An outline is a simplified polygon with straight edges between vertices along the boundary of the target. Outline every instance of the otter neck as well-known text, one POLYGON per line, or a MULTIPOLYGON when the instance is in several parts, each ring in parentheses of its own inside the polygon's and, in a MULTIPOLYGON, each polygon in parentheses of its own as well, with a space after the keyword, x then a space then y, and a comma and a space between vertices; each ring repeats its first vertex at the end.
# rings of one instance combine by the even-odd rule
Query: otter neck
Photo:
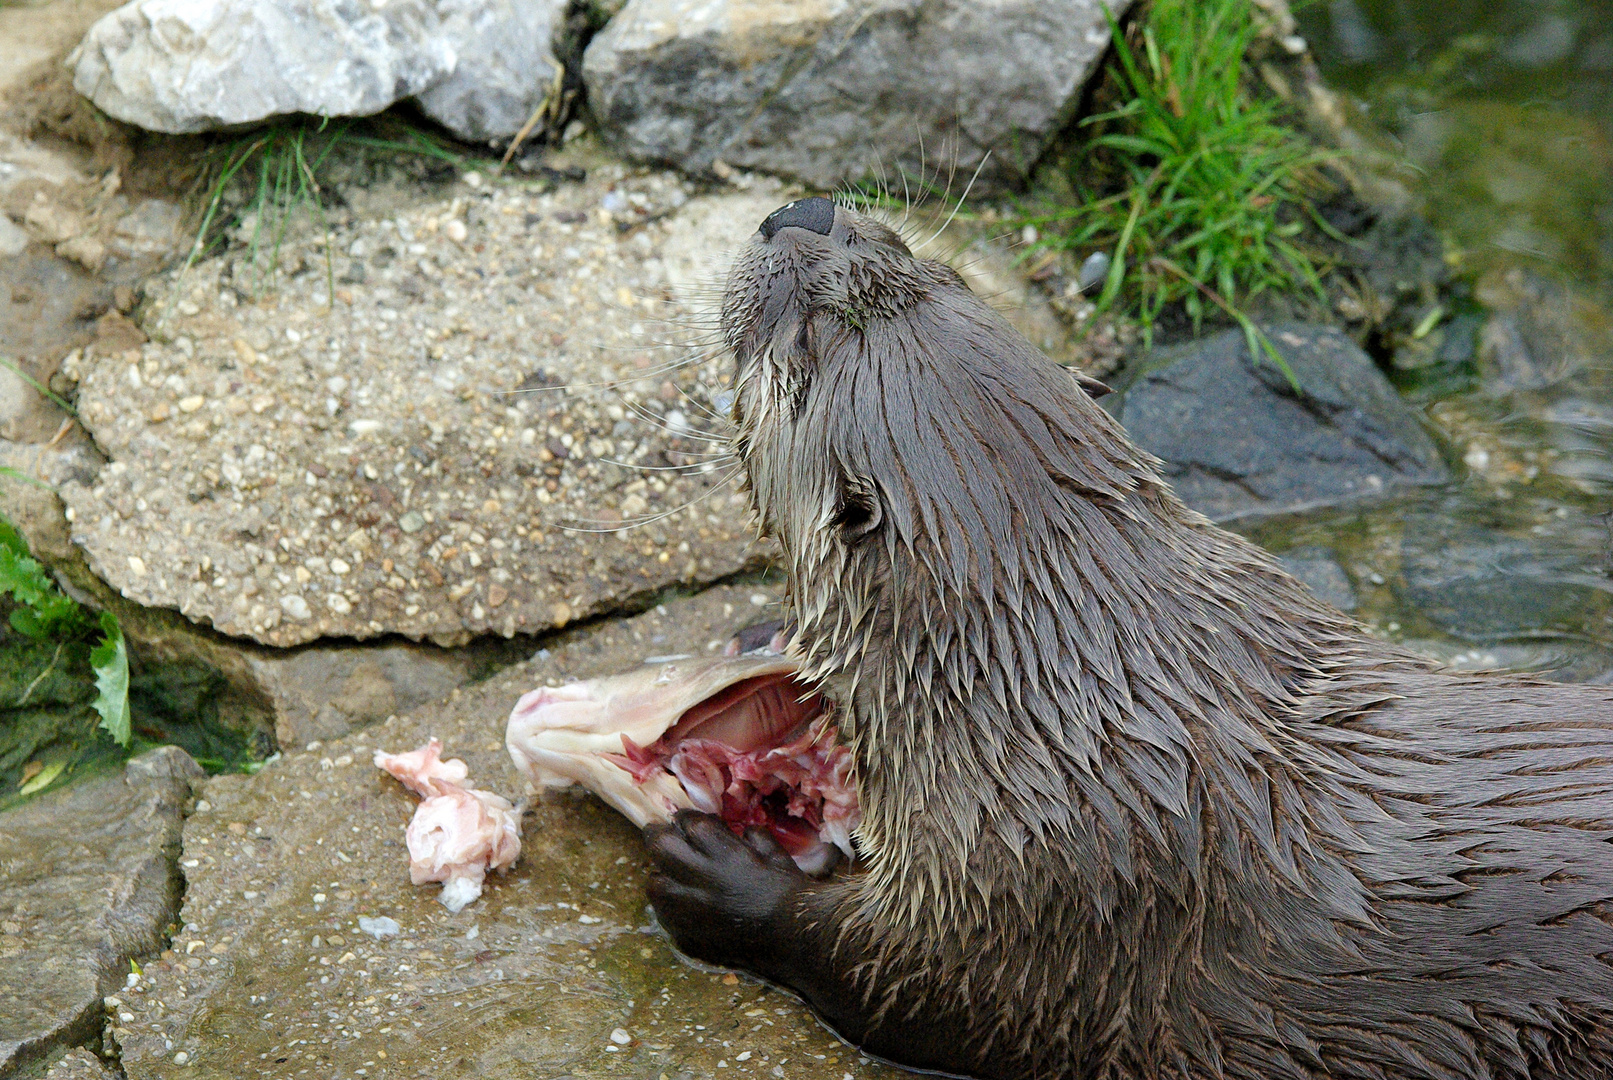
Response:
POLYGON ((1187 511, 1157 479, 1144 475, 1123 503, 1072 497, 1064 504, 1058 544, 1019 551, 1024 580, 996 576, 990 589, 960 591, 927 560, 892 544, 888 574, 848 576, 865 587, 824 590, 821 583, 839 576, 833 566, 793 567, 800 651, 843 708, 841 725, 855 756, 865 815, 862 839, 885 897, 901 896, 914 922, 985 912, 990 898, 971 894, 972 866, 986 859, 1008 870, 1036 863, 1032 849, 1080 853, 1068 867, 1100 908, 1148 870, 1141 862, 1179 863, 1203 848, 1205 770, 1279 755, 1277 727, 1310 682, 1336 675, 1339 639, 1359 640, 1346 619, 1323 608, 1257 549, 1187 511))

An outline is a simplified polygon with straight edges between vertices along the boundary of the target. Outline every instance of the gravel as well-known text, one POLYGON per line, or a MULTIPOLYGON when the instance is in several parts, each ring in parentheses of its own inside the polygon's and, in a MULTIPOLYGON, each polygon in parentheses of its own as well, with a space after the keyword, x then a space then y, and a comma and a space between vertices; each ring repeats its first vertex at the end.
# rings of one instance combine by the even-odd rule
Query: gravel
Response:
POLYGON ((174 608, 225 633, 285 647, 331 636, 363 639, 392 633, 452 646, 480 634, 540 633, 672 585, 714 581, 761 558, 721 453, 724 424, 711 403, 730 378, 724 362, 700 347, 691 287, 717 251, 737 243, 786 193, 775 183, 696 199, 676 176, 603 164, 582 183, 552 191, 470 175, 458 184, 365 211, 361 191, 350 194, 357 219, 325 238, 310 227, 283 242, 274 289, 252 300, 252 275, 237 251, 147 284, 146 346, 103 355, 92 348, 70 356, 63 370, 80 380, 79 415, 110 461, 95 480, 63 487, 74 534, 97 573, 137 603, 174 608))

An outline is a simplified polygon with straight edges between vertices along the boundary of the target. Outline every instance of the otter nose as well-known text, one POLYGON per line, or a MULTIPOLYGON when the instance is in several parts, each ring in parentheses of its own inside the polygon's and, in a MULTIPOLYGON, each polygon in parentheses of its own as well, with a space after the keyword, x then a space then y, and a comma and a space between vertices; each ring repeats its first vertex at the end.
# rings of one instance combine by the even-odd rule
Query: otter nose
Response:
POLYGON ((800 227, 822 235, 828 235, 833 227, 835 206, 830 200, 822 197, 813 197, 792 202, 771 213, 759 227, 764 238, 771 240, 778 231, 786 227, 800 227))

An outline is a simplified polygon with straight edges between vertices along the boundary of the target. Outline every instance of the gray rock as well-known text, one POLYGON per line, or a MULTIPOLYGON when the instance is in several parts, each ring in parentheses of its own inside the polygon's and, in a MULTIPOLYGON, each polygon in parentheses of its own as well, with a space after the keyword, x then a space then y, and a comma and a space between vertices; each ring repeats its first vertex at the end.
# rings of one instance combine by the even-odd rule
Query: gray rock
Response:
POLYGON ((1242 331, 1233 330, 1152 356, 1124 381, 1125 391, 1111 407, 1138 444, 1166 460, 1166 475, 1187 504, 1217 520, 1310 509, 1380 495, 1400 486, 1441 483, 1449 476, 1437 446, 1369 358, 1338 330, 1301 324, 1267 327, 1271 340, 1294 371, 1304 393, 1297 393, 1269 360, 1253 366, 1242 331))
POLYGON ((256 648, 241 651, 247 676, 271 700, 276 740, 283 747, 301 746, 311 741, 329 739, 443 697, 452 690, 471 681, 478 665, 471 649, 447 650, 404 644, 365 647, 312 647, 290 653, 256 648))
POLYGON ((183 210, 176 202, 158 199, 145 199, 116 222, 111 239, 111 245, 115 253, 128 257, 144 255, 163 257, 172 254, 184 240, 183 210))
POLYGON ((1049 138, 1065 121, 1081 86, 1109 42, 1103 3, 1093 0, 811 0, 785 5, 725 0, 632 0, 590 43, 582 66, 591 109, 608 140, 631 156, 704 172, 718 162, 787 175, 826 188, 874 176, 953 176, 957 195, 989 151, 981 182, 988 185, 1021 180, 1049 138))
POLYGON ((1407 537, 1429 537, 1428 543, 1406 543, 1402 558, 1403 581, 1396 588, 1406 606, 1455 638, 1480 644, 1529 639, 1604 639, 1613 607, 1604 578, 1587 570, 1582 552, 1567 546, 1547 545, 1537 538, 1513 539, 1489 529, 1444 519, 1417 517, 1406 522, 1407 537))
POLYGON ((1360 602, 1348 575, 1329 552, 1322 548, 1308 547, 1292 550, 1279 557, 1279 562, 1286 571, 1296 577, 1319 599, 1344 611, 1354 611, 1360 602))
POLYGON ((566 0, 437 0, 441 38, 453 47, 459 60, 451 75, 419 94, 419 104, 427 114, 461 137, 476 141, 515 136, 549 94, 559 67, 551 47, 554 35, 564 17, 566 0))
POLYGON ((1558 384, 1591 364, 1604 347, 1585 327, 1595 324, 1596 314, 1586 319, 1588 304, 1554 282, 1519 268, 1512 268, 1483 278, 1477 290, 1479 299, 1493 310, 1479 335, 1478 360, 1487 388, 1496 393, 1537 390, 1558 384))
POLYGON ((0 815, 0 867, 5 869, 0 897, 0 1075, 44 1057, 54 1047, 83 1042, 98 1033, 102 1020, 103 998, 123 986, 131 958, 160 950, 164 931, 177 912, 182 883, 176 862, 183 811, 202 770, 178 748, 164 747, 131 760, 122 772, 94 777, 0 815))
POLYGON ((290 0, 268 4, 242 0, 134 0, 97 21, 69 59, 76 89, 113 117, 150 130, 172 133, 198 132, 296 112, 332 116, 372 114, 437 84, 454 71, 458 57, 452 43, 444 38, 431 0, 395 0, 380 6, 358 0, 290 0))
POLYGON ((694 970, 679 960, 646 912, 646 856, 636 829, 591 797, 543 797, 523 819, 523 854, 509 873, 491 876, 482 898, 454 916, 435 901, 437 888, 411 886, 402 834, 417 801, 370 763, 375 749, 411 750, 433 734, 467 764, 480 787, 515 798, 524 786, 502 745, 507 714, 520 694, 543 683, 622 670, 655 653, 707 653, 776 598, 776 591, 725 586, 627 620, 608 620, 455 697, 307 752, 290 752, 255 775, 211 779, 184 833, 185 896, 181 929, 168 952, 151 963, 111 1024, 128 1078, 212 1076, 352 1076, 358 1067, 392 1076, 464 1074, 489 1077, 776 1075, 860 1080, 905 1075, 865 1061, 818 1026, 796 1002, 748 981, 694 970), (398 933, 371 936, 382 918, 397 924, 398 933))

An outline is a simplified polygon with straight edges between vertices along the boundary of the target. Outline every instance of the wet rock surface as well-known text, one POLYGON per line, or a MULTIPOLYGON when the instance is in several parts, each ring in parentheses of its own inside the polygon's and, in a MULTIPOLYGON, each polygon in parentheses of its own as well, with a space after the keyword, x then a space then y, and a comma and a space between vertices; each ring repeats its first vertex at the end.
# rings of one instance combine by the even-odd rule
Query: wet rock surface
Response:
POLYGON ((179 749, 167 746, 131 760, 122 771, 100 775, 0 815, 0 866, 5 868, 5 888, 0 894, 0 1074, 43 1057, 53 1046, 70 1045, 92 1038, 101 1026, 102 998, 123 984, 130 958, 156 951, 177 909, 181 883, 174 864, 183 812, 202 770, 179 749))
POLYGON ((785 5, 739 0, 631 0, 588 46, 582 69, 591 109, 611 143, 630 156, 701 172, 732 165, 784 174, 827 189, 877 175, 956 176, 959 192, 989 151, 992 157, 981 172, 982 185, 1021 179, 1069 112, 1082 85, 1109 42, 1104 5, 1091 0, 1013 0, 988 5, 937 0, 823 0, 785 5))
POLYGON ((1327 550, 1317 547, 1303 547, 1290 550, 1278 559, 1284 570, 1300 580, 1317 598, 1346 612, 1355 610, 1360 602, 1348 575, 1327 550))
POLYGON ((87 1050, 81 1049, 72 1049, 50 1064, 44 1074, 46 1080, 110 1080, 117 1075, 107 1068, 101 1060, 87 1050))
POLYGON ((1282 324, 1266 328, 1271 340, 1298 378, 1299 394, 1269 359, 1252 364, 1243 332, 1232 330, 1145 359, 1138 370, 1128 374, 1114 411, 1138 444, 1166 460, 1165 474, 1187 504, 1217 520, 1310 509, 1380 495, 1400 486, 1440 483, 1449 477, 1437 446, 1369 358, 1338 330, 1303 324, 1282 324))
POLYGON ((695 262, 737 241, 734 221, 713 216, 717 234, 679 233, 689 251, 668 250, 669 227, 654 219, 689 200, 679 180, 662 174, 634 177, 607 165, 585 183, 549 193, 471 178, 452 192, 336 231, 328 260, 319 234, 285 241, 277 289, 252 303, 245 269, 229 256, 199 265, 181 279, 149 284, 151 331, 165 340, 106 356, 92 349, 66 371, 79 378, 79 415, 111 461, 93 483, 63 486, 77 541, 100 576, 138 603, 173 608, 226 634, 284 647, 333 636, 364 639, 390 633, 455 646, 478 634, 537 633, 679 582, 713 580, 752 564, 759 555, 715 443, 724 366, 707 352, 666 347, 689 310, 667 284, 667 262, 695 262))
POLYGON ((437 886, 410 886, 402 834, 416 800, 369 762, 375 749, 411 750, 434 734, 491 790, 515 797, 522 785, 503 748, 504 721, 519 694, 546 681, 619 671, 650 655, 714 652, 736 627, 765 616, 778 596, 774 588, 722 587, 571 636, 530 660, 447 700, 354 735, 289 753, 254 777, 228 776, 209 781, 186 828, 181 864, 188 882, 179 934, 120 998, 111 1030, 128 1076, 330 1075, 405 1076, 688 1076, 857 1077, 884 1073, 829 1036, 793 1001, 744 980, 685 967, 650 923, 643 892, 645 852, 634 828, 591 798, 552 795, 524 818, 522 859, 507 875, 491 877, 482 898, 454 916, 436 902, 437 886))

